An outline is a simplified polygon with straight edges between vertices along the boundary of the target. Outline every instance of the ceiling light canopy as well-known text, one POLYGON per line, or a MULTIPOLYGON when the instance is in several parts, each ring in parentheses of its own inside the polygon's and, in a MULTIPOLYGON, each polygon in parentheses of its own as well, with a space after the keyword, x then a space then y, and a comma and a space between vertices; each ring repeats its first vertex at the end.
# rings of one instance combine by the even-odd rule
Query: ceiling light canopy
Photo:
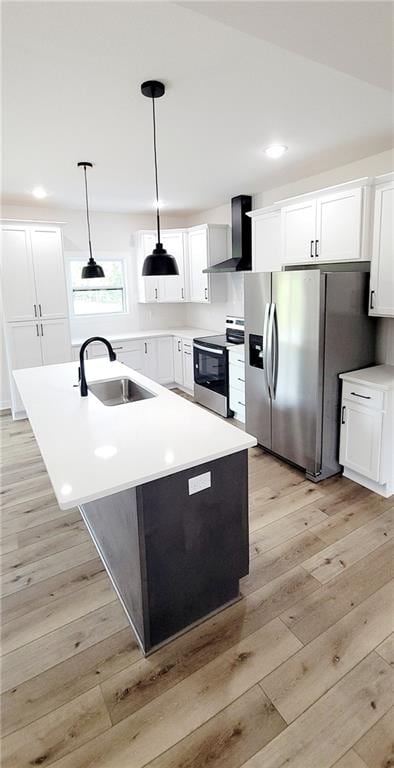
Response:
POLYGON ((153 135, 154 160, 155 176, 155 199, 157 226, 157 242, 152 254, 145 258, 142 271, 143 276, 179 275, 179 270, 175 258, 167 252, 160 241, 160 205, 158 181, 157 153, 156 138, 156 126, 155 99, 163 96, 165 92, 165 88, 164 84, 158 81, 153 80, 145 81, 141 86, 141 91, 144 96, 152 99, 153 135))
POLYGON ((32 192, 33 196, 38 199, 43 199, 47 196, 47 192, 43 186, 40 185, 33 188, 32 192))
POLYGON ((273 159, 275 159, 279 158, 285 154, 288 148, 284 145, 278 144, 274 144, 269 146, 268 146, 264 151, 267 156, 273 159))
POLYGON ((86 171, 87 167, 92 168, 93 164, 90 162, 79 162, 76 167, 82 167, 84 171, 85 198, 86 204, 87 228, 88 232, 89 254, 90 254, 88 262, 83 268, 81 274, 81 279, 100 278, 104 278, 105 276, 103 268, 97 264, 92 255, 92 251, 90 227, 87 179, 87 175, 86 171))

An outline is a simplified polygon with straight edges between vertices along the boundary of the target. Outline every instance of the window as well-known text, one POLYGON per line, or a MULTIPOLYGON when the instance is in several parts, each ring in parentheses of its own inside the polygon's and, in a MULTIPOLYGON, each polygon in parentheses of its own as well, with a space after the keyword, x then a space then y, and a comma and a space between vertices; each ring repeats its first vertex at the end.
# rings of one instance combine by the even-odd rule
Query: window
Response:
POLYGON ((69 261, 70 267, 73 311, 74 315, 86 315, 112 313, 121 313, 126 311, 124 264, 122 259, 115 260, 103 259, 97 262, 102 264, 105 274, 104 278, 81 279, 82 267, 86 264, 86 260, 79 260, 73 259, 69 261))

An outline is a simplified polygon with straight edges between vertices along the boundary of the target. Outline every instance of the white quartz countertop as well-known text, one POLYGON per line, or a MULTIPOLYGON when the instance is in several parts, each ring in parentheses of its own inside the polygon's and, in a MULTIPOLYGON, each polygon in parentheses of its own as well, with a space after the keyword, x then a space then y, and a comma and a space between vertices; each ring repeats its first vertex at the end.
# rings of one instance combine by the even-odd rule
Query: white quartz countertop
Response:
POLYGON ((249 448, 256 445, 256 439, 213 414, 165 388, 119 362, 100 358, 86 361, 86 379, 90 382, 127 376, 154 393, 156 397, 112 407, 106 406, 91 392, 82 399, 77 383, 78 362, 17 370, 13 373, 59 504, 62 510, 115 493, 249 448))
POLYGON ((362 385, 369 386, 386 391, 394 389, 394 366, 390 365, 379 365, 341 374, 340 375, 341 379, 362 385))
MULTIPOLYGON (((191 328, 168 328, 170 329, 152 330, 140 330, 135 332, 119 333, 114 333, 96 334, 99 335, 103 335, 109 342, 133 340, 149 338, 174 336, 178 337, 191 339, 218 334, 219 335, 223 333, 223 331, 191 328)), ((74 338, 72 341, 72 346, 81 346, 84 341, 89 337, 88 333, 86 336, 79 338, 74 338)))

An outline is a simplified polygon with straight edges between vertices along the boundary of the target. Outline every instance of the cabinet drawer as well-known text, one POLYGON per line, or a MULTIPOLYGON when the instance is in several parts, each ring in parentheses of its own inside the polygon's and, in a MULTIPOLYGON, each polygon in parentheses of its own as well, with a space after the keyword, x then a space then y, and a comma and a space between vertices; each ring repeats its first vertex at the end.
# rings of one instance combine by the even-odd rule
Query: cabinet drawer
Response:
POLYGON ((234 365, 230 364, 229 369, 229 383, 230 389, 235 389, 242 393, 246 392, 245 391, 245 370, 244 366, 240 365, 234 365))
POLYGON ((343 380, 343 388, 342 393, 343 397, 350 401, 373 409, 382 410, 384 407, 384 393, 383 391, 349 382, 343 380))
POLYGON ((244 393, 239 391, 233 388, 230 388, 229 398, 230 402, 230 406, 231 410, 238 412, 240 409, 245 408, 245 397, 244 393))
POLYGON ((244 365, 245 363, 245 351, 243 346, 242 344, 242 349, 235 349, 233 348, 229 350, 229 363, 232 365, 244 365))

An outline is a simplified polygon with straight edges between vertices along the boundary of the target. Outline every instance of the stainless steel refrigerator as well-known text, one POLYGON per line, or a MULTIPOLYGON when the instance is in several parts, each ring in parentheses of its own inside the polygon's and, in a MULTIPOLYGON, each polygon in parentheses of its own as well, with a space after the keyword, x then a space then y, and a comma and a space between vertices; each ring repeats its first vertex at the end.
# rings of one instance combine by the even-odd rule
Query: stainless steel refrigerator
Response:
POLYGON ((338 462, 339 449, 340 389, 339 373, 372 365, 375 361, 375 321, 368 316, 368 294, 369 272, 334 272, 311 269, 268 273, 245 273, 245 330, 246 430, 257 438, 259 444, 268 450, 305 470, 308 478, 316 482, 339 472, 341 468, 338 462))

